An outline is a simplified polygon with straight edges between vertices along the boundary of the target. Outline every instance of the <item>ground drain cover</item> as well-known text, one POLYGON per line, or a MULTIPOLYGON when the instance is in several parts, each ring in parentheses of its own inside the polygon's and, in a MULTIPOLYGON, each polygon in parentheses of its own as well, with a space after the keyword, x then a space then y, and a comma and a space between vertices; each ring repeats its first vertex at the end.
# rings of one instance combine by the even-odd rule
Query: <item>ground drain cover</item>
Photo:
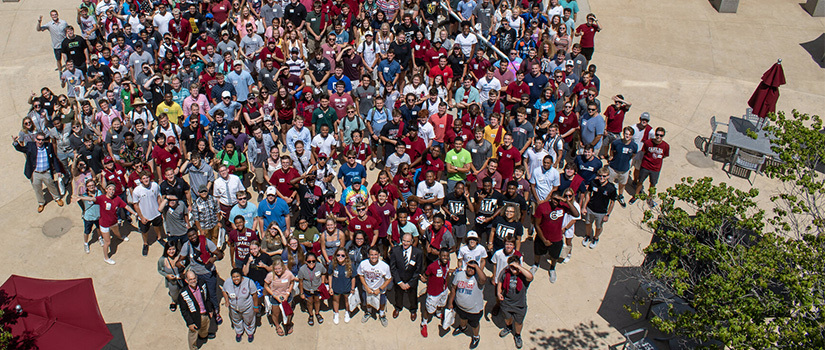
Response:
POLYGON ((70 230, 73 224, 70 218, 64 217, 56 217, 46 222, 43 226, 42 231, 45 236, 52 238, 56 238, 61 236, 70 230))
POLYGON ((715 168, 715 163, 710 157, 706 156, 703 152, 699 151, 691 151, 686 154, 686 158, 689 163, 699 168, 715 168))

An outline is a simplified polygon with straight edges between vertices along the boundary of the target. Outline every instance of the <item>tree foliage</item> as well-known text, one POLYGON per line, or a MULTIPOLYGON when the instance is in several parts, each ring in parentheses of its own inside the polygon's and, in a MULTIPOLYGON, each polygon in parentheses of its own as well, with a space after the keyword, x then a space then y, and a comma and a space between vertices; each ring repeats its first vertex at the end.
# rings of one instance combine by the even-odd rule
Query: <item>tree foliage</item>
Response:
POLYGON ((17 313, 10 304, 10 299, 5 291, 0 290, 0 350, 22 350, 37 349, 33 336, 29 333, 17 335, 12 334, 10 330, 10 326, 16 324, 19 319, 26 316, 25 312, 17 313))
POLYGON ((814 169, 825 157, 825 135, 821 134, 822 122, 819 117, 795 112, 789 119, 782 113, 770 116, 774 124, 767 129, 777 136, 773 148, 779 160, 768 167, 765 174, 782 182, 781 190, 771 197, 774 205, 772 218, 757 204, 758 189, 743 191, 706 177, 699 179, 687 178, 661 193, 649 193, 661 200, 661 205, 646 211, 643 223, 655 233, 651 243, 645 250, 647 256, 639 277, 646 286, 655 285, 654 293, 671 308, 664 318, 654 317, 651 321, 658 329, 709 347, 740 349, 825 349, 825 277, 825 238, 822 234, 825 189, 821 176, 814 169), (676 312, 678 303, 686 305, 689 311, 676 312))

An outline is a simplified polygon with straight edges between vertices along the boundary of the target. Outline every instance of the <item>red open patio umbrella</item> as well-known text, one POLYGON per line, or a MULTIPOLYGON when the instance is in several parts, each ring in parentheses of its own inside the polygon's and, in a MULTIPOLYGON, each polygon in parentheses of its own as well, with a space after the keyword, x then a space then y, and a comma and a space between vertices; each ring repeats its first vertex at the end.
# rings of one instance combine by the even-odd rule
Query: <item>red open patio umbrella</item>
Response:
POLYGON ((76 349, 80 350, 101 349, 113 338, 100 313, 91 278, 68 280, 46 280, 12 275, 0 288, 8 294, 12 306, 19 305, 28 315, 19 319, 17 323, 10 328, 13 335, 20 335, 27 331, 31 332, 36 340, 36 345, 42 350, 56 349, 71 350, 76 349))
POLYGON ((761 118, 765 118, 769 112, 774 112, 779 95, 778 87, 786 83, 783 69, 780 58, 777 63, 773 64, 763 75, 759 85, 747 103, 753 110, 752 112, 761 118))

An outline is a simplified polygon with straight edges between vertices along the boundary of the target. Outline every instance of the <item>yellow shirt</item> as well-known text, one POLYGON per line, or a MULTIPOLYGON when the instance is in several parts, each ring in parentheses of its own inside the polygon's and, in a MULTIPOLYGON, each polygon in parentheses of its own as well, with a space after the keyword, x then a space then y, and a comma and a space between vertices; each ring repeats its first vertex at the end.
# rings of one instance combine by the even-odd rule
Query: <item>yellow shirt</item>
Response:
POLYGON ((492 146, 493 154, 493 158, 497 157, 496 156, 496 151, 503 142, 503 137, 505 133, 504 130, 501 130, 501 136, 498 143, 494 142, 498 133, 501 128, 501 125, 497 128, 493 128, 488 124, 484 129, 484 139, 490 142, 492 146))
POLYGON ((179 118, 183 116, 183 112, 181 107, 178 103, 174 102, 170 105, 166 105, 166 102, 161 102, 156 109, 155 115, 158 119, 161 113, 165 113, 171 123, 175 124, 179 124, 179 118))

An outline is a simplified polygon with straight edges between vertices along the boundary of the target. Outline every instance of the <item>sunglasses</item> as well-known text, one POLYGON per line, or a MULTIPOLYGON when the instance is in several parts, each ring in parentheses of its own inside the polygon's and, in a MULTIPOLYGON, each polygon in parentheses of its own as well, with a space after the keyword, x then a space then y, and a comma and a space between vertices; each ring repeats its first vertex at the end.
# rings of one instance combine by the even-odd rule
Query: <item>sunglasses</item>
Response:
POLYGON ((307 264, 311 263, 315 263, 317 261, 315 260, 307 260, 306 262, 307 264))
POLYGON ((355 159, 355 157, 349 156, 348 155, 347 159, 355 159))
POLYGON ((36 141, 43 141, 46 139, 42 138, 36 138, 36 141))
POLYGON ((597 109, 588 109, 588 111, 597 111, 597 109))
POLYGON ((356 210, 360 212, 362 211, 366 211, 366 209, 364 208, 360 208, 356 210))
POLYGON ((237 198, 237 200, 241 201, 242 200, 247 200, 247 198, 237 198))
POLYGON ((662 134, 657 134, 654 136, 659 137, 663 137, 666 135, 662 134))

